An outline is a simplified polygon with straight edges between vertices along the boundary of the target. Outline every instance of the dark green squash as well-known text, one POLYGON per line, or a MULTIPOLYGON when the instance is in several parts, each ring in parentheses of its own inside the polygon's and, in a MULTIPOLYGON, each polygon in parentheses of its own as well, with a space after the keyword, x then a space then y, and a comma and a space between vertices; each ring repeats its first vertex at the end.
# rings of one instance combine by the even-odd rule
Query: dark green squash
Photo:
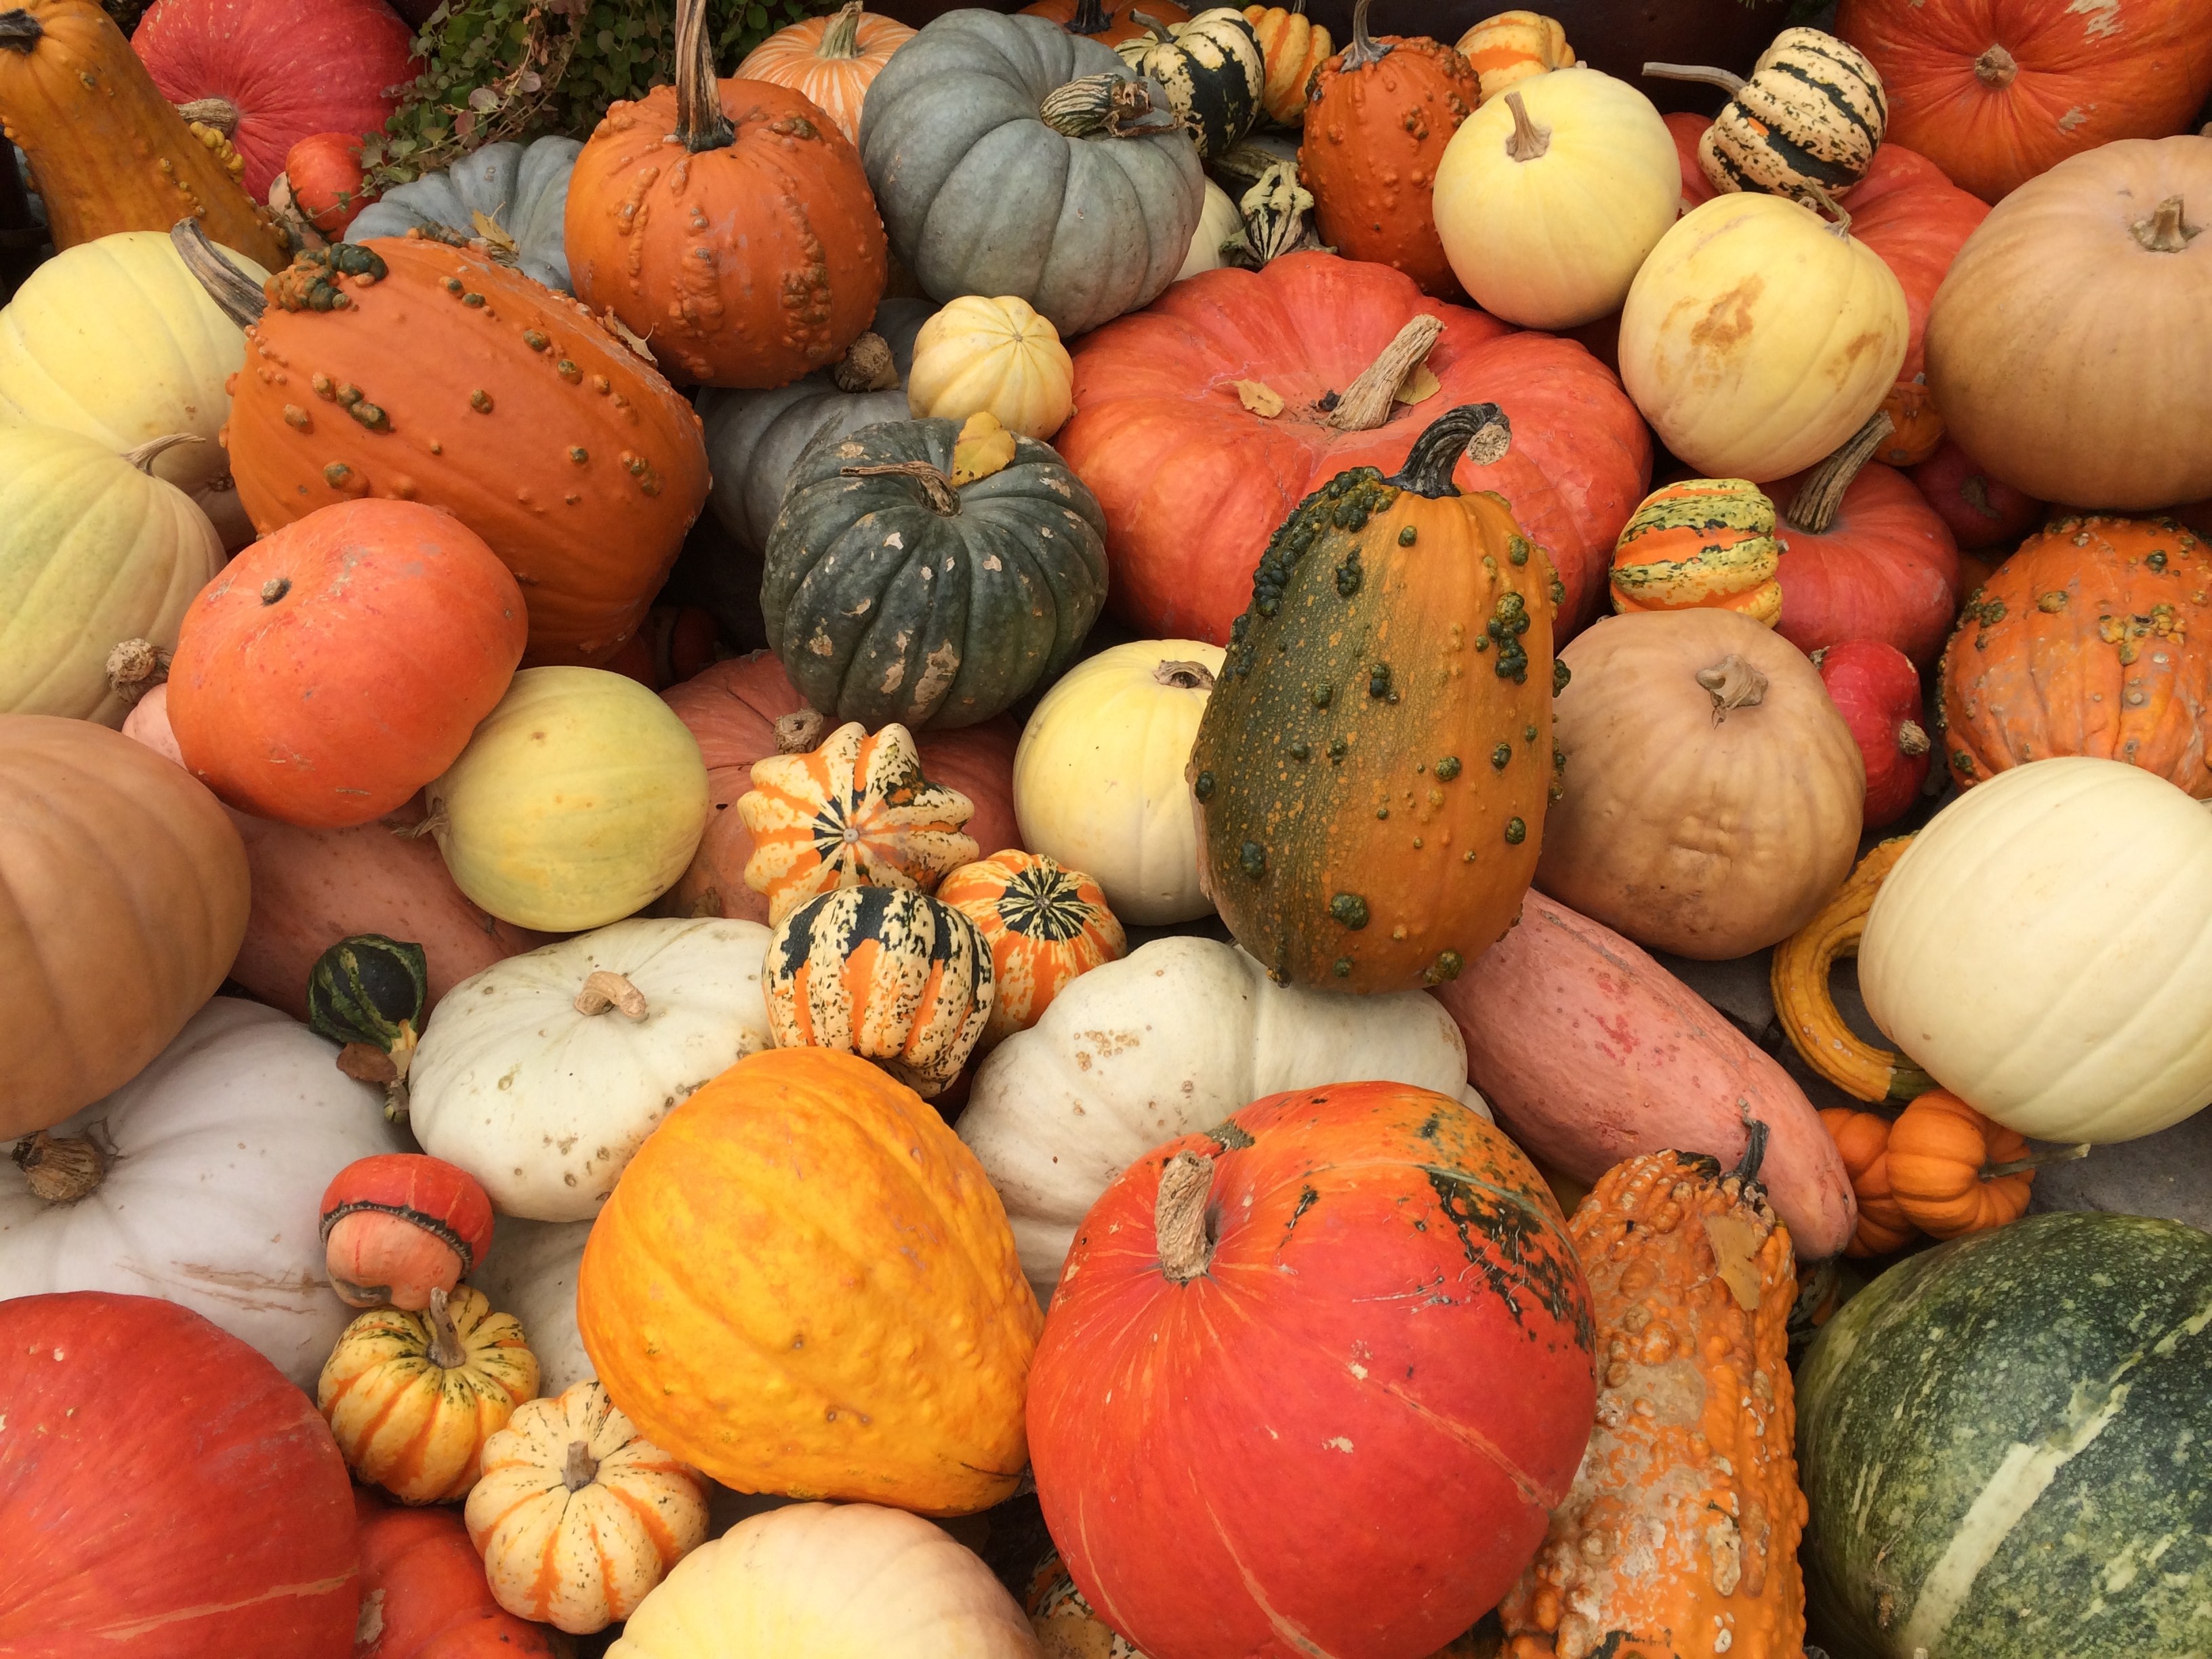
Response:
POLYGON ((1133 70, 1161 84, 1174 111, 1189 128, 1201 158, 1224 155, 1243 139, 1261 115, 1267 70, 1253 28, 1240 11, 1224 7, 1201 11, 1187 22, 1163 21, 1137 8, 1131 16, 1151 33, 1119 44, 1115 50, 1133 70))
POLYGON ((309 1025, 315 1032, 343 1045, 337 1064, 350 1077, 386 1085, 389 1118, 404 1116, 405 1082, 423 1024, 427 993, 427 957, 422 945, 365 933, 344 939, 325 950, 310 969, 307 999, 309 1025))
POLYGON ((1201 821, 1201 880, 1234 936, 1278 981, 1366 993, 1404 990, 1451 979, 1512 926, 1536 866, 1545 809, 1553 791, 1552 612, 1560 591, 1546 553, 1522 535, 1501 497, 1459 495, 1450 474, 1470 446, 1486 464, 1503 454, 1511 441, 1504 412, 1487 404, 1453 409, 1420 434, 1401 473, 1388 480, 1366 466, 1340 473, 1306 499, 1273 538, 1255 574, 1253 604, 1234 623, 1225 665, 1207 703, 1188 771, 1201 821))
POLYGON ((950 483, 958 422, 932 419, 884 423, 817 440, 799 459, 767 545, 761 602, 769 640, 797 690, 823 713, 875 729, 895 720, 914 730, 969 726, 993 717, 1069 665, 1102 607, 1107 586, 1103 516, 1094 496, 1047 444, 1017 437, 1010 465, 956 489, 950 483))

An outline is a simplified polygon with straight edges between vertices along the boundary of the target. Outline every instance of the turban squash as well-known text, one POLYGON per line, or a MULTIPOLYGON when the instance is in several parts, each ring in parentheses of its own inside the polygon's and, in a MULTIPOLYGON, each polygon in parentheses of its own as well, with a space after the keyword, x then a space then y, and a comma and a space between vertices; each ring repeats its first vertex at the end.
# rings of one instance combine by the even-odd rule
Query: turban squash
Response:
POLYGON ((1278 258, 1259 271, 1216 270, 1179 283, 1146 312, 1097 331, 1075 349, 1075 413, 1054 444, 1100 501, 1113 569, 1112 608, 1144 636, 1227 641, 1231 622, 1250 599, 1252 573, 1286 507, 1339 472, 1364 465, 1393 474, 1405 463, 1418 434, 1446 410, 1468 402, 1495 402, 1512 423, 1514 444, 1487 466, 1463 459, 1453 475, 1462 490, 1493 490, 1504 498, 1524 535, 1546 550, 1565 589, 1555 623, 1564 639, 1603 605, 1613 540, 1647 489, 1652 459, 1648 429, 1610 372, 1577 344, 1513 330, 1477 311, 1431 301, 1401 273, 1317 252, 1278 258), (1412 363, 1382 368, 1380 398, 1347 413, 1347 394, 1410 325, 1425 317, 1442 323, 1425 360, 1437 390, 1409 407, 1392 408, 1389 397, 1412 363))

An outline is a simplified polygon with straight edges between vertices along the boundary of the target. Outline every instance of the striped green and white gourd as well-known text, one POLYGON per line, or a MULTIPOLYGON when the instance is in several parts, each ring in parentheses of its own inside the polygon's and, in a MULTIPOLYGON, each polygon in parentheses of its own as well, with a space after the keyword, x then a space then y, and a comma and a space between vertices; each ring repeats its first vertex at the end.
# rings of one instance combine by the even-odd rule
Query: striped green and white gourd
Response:
POLYGON ((2212 1653, 2212 1235, 2175 1222, 2096 1212, 2042 1214, 1935 1249, 1893 1267, 1829 1320, 1798 1375, 1797 1455, 1811 1513, 1804 1540, 1809 1623, 1836 1659, 2162 1659, 2212 1653))
POLYGON ((1703 81, 1724 87, 1734 94, 1698 143, 1700 168, 1715 191, 1784 194, 1817 208, 1822 197, 1840 198, 1865 176, 1887 128, 1887 96, 1879 71, 1856 47, 1819 29, 1800 27, 1784 29, 1757 61, 1747 81, 1726 71, 1694 66, 1646 64, 1646 76, 1703 81))
POLYGON ((1121 44, 1116 50, 1128 67, 1161 84, 1176 113, 1191 130, 1200 158, 1220 156, 1243 139, 1260 117, 1266 82, 1266 65, 1253 28, 1240 11, 1226 7, 1204 10, 1183 23, 1164 23, 1135 10, 1131 15, 1152 33, 1121 44))

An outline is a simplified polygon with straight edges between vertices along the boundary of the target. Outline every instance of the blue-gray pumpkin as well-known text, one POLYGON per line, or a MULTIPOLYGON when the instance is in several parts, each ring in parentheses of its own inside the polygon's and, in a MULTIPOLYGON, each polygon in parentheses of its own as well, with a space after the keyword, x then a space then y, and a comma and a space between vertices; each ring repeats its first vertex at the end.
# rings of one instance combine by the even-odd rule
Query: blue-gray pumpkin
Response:
POLYGON ((571 286, 564 242, 564 215, 570 177, 581 143, 572 138, 551 137, 525 145, 507 141, 485 145, 447 172, 434 172, 389 191, 356 216, 346 234, 355 243, 381 236, 404 236, 410 228, 439 224, 472 237, 480 234, 473 218, 478 211, 493 219, 516 244, 518 268, 544 285, 567 293, 571 286))

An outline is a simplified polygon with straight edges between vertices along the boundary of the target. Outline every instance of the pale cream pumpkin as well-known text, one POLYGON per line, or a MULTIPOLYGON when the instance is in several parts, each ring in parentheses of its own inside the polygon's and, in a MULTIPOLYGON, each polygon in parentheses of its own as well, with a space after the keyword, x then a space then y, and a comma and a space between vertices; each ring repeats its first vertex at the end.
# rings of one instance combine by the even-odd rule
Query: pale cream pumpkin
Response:
POLYGON ((703 1476, 644 1439, 595 1380, 568 1388, 559 1397, 528 1401, 483 1446, 479 1479, 468 1495, 465 1520, 497 1602, 509 1612, 574 1633, 591 1633, 629 1616, 676 1564, 705 1541, 708 1528, 708 1492, 703 1476))
POLYGON ((1072 409, 1073 362, 1053 324, 1022 298, 969 295, 956 298, 925 322, 916 337, 908 388, 909 410, 915 418, 945 418, 960 422, 988 410, 1008 430, 1042 441, 1049 439, 1066 420, 1072 409))
POLYGON ((1908 344, 1909 320, 1902 287, 1882 258, 1847 234, 1848 219, 1832 223, 1790 198, 1759 194, 1733 193, 1716 197, 1685 215, 1658 242, 1635 276, 1622 311, 1618 356, 1623 386, 1671 453, 1704 476, 1764 480, 1785 477, 1823 459, 1865 423, 1893 389, 1908 344))
POLYGON ((207 516, 184 492, 152 472, 161 454, 198 444, 181 434, 120 456, 99 439, 48 426, 0 426, 0 713, 56 714, 119 726, 131 705, 110 685, 107 666, 111 648, 125 641, 143 640, 163 653, 173 649, 185 610, 223 564, 222 542, 207 516))
POLYGON ((2069 1142, 2130 1140, 2180 1121, 2212 1100, 2212 811, 2165 780, 2124 762, 2062 757, 2016 766, 1960 795, 1914 837, 1876 893, 1858 949, 1858 984, 1875 1024, 1948 1091, 2004 1127, 2034 1139, 2069 1142))
POLYGON ((541 1390, 555 1395, 596 1375, 577 1328, 576 1291, 581 1257, 592 1228, 592 1222, 545 1223, 501 1216, 488 1258, 470 1273, 470 1280, 496 1306, 509 1312, 528 1334, 531 1349, 539 1362, 541 1390))
POLYGON ((1224 266, 1228 262, 1223 245, 1243 240, 1243 221, 1236 202, 1217 184, 1209 179, 1205 186, 1205 200, 1186 260, 1176 274, 1176 281, 1224 266))
POLYGON ((1454 270, 1478 306, 1508 322, 1548 331, 1577 326, 1619 309, 1643 263, 1675 221, 1680 204, 1680 163, 1671 134, 1652 101, 1629 84, 1593 69, 1570 66, 1521 80, 1485 102, 1454 134, 1437 169, 1433 204, 1437 231, 1454 270))

